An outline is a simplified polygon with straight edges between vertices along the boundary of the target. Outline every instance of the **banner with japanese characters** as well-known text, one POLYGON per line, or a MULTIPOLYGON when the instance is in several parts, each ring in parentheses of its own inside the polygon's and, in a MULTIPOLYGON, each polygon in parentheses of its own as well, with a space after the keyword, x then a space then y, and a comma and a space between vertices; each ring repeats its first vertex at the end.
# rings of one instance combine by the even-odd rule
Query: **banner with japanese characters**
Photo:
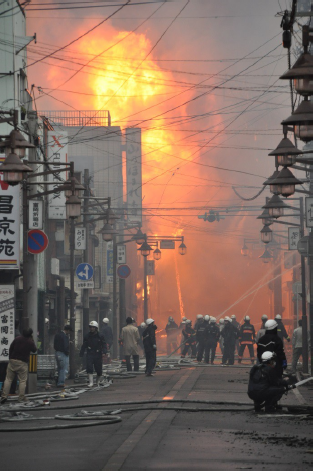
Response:
POLYGON ((142 176, 141 161, 142 157, 141 152, 141 129, 137 128, 126 128, 126 161, 127 183, 127 221, 129 226, 142 226, 142 176))
POLYGON ((64 170, 64 165, 59 164, 67 162, 67 150, 68 136, 67 132, 60 128, 60 130, 56 126, 54 131, 48 131, 48 140, 47 145, 48 161, 50 164, 50 170, 56 171, 52 175, 48 175, 48 181, 52 183, 52 185, 48 185, 48 190, 55 190, 53 194, 48 196, 48 218, 51 219, 62 220, 66 219, 66 199, 64 191, 58 191, 58 187, 67 179, 67 172, 61 171, 59 170, 64 170))
POLYGON ((0 285, 0 362, 9 362, 9 348, 14 339, 15 335, 15 300, 14 285, 0 285))
POLYGON ((297 245, 300 239, 300 228, 296 227, 288 227, 288 249, 291 250, 297 250, 297 245))
MULTIPOLYGON (((0 172, 0 269, 18 269, 20 261, 20 185, 12 186, 9 185, 3 181, 3 174, 0 172)), ((5 157, 4 156, 0 158, 1 163, 4 161, 5 157)))

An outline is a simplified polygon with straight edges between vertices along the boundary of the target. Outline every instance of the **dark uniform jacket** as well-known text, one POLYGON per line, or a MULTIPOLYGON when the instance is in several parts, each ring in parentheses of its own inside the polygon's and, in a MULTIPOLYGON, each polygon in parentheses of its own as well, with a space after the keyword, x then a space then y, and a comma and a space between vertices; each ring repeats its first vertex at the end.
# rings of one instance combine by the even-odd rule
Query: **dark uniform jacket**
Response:
POLYGON ((246 345, 251 344, 253 345, 255 341, 255 329, 253 325, 251 325, 249 321, 245 321, 243 325, 241 327, 239 331, 239 335, 238 336, 240 343, 246 345))
POLYGON ((32 338, 32 337, 27 338, 23 336, 19 336, 14 339, 9 348, 9 360, 19 360, 23 362, 27 363, 29 362, 30 352, 35 353, 37 350, 37 348, 32 338))
POLYGON ((101 333, 104 337, 105 341, 109 348, 110 348, 113 343, 113 334, 112 329, 109 325, 105 325, 102 329, 101 333))
POLYGON ((277 334, 281 339, 282 341, 285 337, 285 339, 290 339, 288 335, 284 325, 280 319, 276 319, 276 321, 278 325, 277 330, 277 334))
POLYGON ((237 320, 233 319, 232 321, 232 325, 238 330, 240 329, 240 324, 237 320))
POLYGON ((220 332, 219 327, 215 324, 209 324, 207 331, 207 341, 211 343, 216 343, 217 345, 217 342, 220 336, 220 332))
POLYGON ((57 333, 54 338, 54 349, 57 351, 64 353, 65 355, 69 356, 69 337, 64 333, 66 332, 59 332, 61 333, 57 333))
POLYGON ((171 338, 176 336, 178 331, 178 326, 175 321, 169 321, 165 328, 166 333, 168 338, 171 338))
POLYGON ((196 333, 194 329, 193 329, 188 323, 182 331, 182 334, 186 342, 184 343, 187 345, 195 344, 196 342, 196 333))
POLYGON ((222 331, 221 330, 221 335, 224 339, 224 344, 227 345, 231 345, 235 346, 237 337, 238 335, 238 330, 231 324, 233 323, 225 323, 225 325, 222 331))
POLYGON ((277 374, 276 369, 269 365, 262 364, 260 365, 254 365, 250 371, 248 387, 248 393, 263 392, 272 387, 284 387, 284 382, 279 378, 277 374))
POLYGON ((207 335, 209 324, 209 322, 204 320, 198 325, 196 333, 196 339, 198 342, 202 342, 207 340, 207 335))
POLYGON ((197 331, 200 325, 204 322, 203 318, 199 318, 201 319, 197 319, 194 326, 194 329, 197 331))
POLYGON ((257 349, 257 355, 260 362, 261 362, 261 357, 264 352, 268 351, 276 353, 277 359, 277 365, 282 366, 285 361, 286 363, 286 356, 284 350, 283 342, 282 341, 277 334, 276 330, 269 331, 259 339, 257 349))
POLYGON ((94 333, 94 334, 90 332, 85 336, 80 352, 80 356, 84 356, 83 355, 86 349, 87 351, 87 355, 90 354, 97 354, 101 355, 107 353, 107 349, 105 340, 103 335, 98 332, 94 333))
POLYGON ((153 325, 149 324, 145 330, 144 330, 142 335, 144 348, 145 352, 149 353, 150 352, 155 351, 156 339, 155 331, 157 330, 157 326, 153 325))

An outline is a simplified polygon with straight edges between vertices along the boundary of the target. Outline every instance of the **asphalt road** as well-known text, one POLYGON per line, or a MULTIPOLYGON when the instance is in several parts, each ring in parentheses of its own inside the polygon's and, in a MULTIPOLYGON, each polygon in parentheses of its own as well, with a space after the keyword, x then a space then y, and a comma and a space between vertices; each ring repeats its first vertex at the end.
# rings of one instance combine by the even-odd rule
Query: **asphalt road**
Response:
MULTIPOLYGON (((125 412, 121 414, 122 422, 110 425, 64 430, 21 432, 0 432, 0 461, 2 470, 7 471, 22 469, 26 471, 36 470, 55 471, 157 470, 161 469, 228 470, 245 469, 262 470, 305 470, 313 468, 313 441, 311 437, 311 422, 300 417, 263 417, 251 411, 242 411, 249 406, 222 405, 218 406, 174 403, 181 407, 231 408, 237 411, 190 412, 163 410, 175 404, 153 406, 158 410, 142 410, 146 406, 142 406, 140 411, 125 412)), ((116 379, 113 385, 101 391, 92 391, 82 394, 79 400, 65 403, 77 406, 73 411, 53 411, 47 405, 47 410, 30 412, 36 417, 51 416, 83 410, 83 404, 161 399, 225 401, 251 404, 246 394, 249 367, 223 367, 219 366, 195 367, 159 372, 153 377, 138 376, 131 379, 116 379)), ((312 395, 311 387, 303 388, 296 395, 292 392, 282 400, 282 404, 299 404, 309 400, 312 395)), ((20 424, 0 423, 1 430, 19 426, 22 431, 24 426, 59 425, 61 421, 47 421, 25 422, 20 424)), ((118 409, 118 406, 103 407, 88 410, 118 409)))

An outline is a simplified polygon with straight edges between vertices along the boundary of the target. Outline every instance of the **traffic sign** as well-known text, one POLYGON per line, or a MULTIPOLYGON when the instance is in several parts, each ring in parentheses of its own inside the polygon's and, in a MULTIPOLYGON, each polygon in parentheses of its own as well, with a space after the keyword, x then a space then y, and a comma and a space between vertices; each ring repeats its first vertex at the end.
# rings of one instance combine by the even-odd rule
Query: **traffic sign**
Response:
POLYGON ((309 255, 309 236, 304 236, 298 241, 297 248, 298 252, 303 256, 308 257, 309 255))
POLYGON ((76 269, 76 276, 81 280, 86 281, 90 280, 93 276, 94 271, 93 268, 90 264, 86 263, 82 263, 78 265, 76 269))
POLYGON ((129 266, 125 264, 124 265, 120 265, 117 270, 117 275, 118 273, 119 278, 124 279, 125 279, 131 274, 131 270, 129 266))
POLYGON ((47 248, 48 244, 48 238, 46 234, 41 230, 37 229, 35 229, 28 232, 28 252, 33 254, 37 254, 42 252, 47 248))

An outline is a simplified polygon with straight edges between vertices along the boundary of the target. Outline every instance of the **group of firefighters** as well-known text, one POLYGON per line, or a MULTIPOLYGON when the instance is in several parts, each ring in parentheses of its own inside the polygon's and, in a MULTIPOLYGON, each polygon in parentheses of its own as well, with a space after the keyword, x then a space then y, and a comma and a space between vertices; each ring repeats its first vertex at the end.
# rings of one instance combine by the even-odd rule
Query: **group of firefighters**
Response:
MULTIPOLYGON (((209 363, 214 364, 216 350, 218 342, 222 353, 222 364, 227 365, 234 365, 235 351, 237 348, 238 359, 238 363, 241 364, 246 346, 249 352, 251 363, 255 363, 254 346, 265 333, 265 324, 268 320, 268 316, 262 315, 261 320, 262 324, 260 330, 256 333, 254 326, 250 323, 250 317, 246 315, 242 325, 236 320, 236 316, 221 318, 218 324, 215 317, 198 314, 193 328, 192 321, 183 316, 180 326, 175 322, 172 316, 168 317, 168 322, 165 328, 167 339, 167 356, 181 348, 181 357, 185 358, 189 351, 191 358, 196 358, 198 362, 202 362, 203 358, 205 363, 209 363), (178 343, 179 336, 181 341, 179 348, 178 343)), ((282 322, 281 315, 277 314, 275 318, 278 335, 283 341, 284 337, 289 343, 290 339, 282 322)))

